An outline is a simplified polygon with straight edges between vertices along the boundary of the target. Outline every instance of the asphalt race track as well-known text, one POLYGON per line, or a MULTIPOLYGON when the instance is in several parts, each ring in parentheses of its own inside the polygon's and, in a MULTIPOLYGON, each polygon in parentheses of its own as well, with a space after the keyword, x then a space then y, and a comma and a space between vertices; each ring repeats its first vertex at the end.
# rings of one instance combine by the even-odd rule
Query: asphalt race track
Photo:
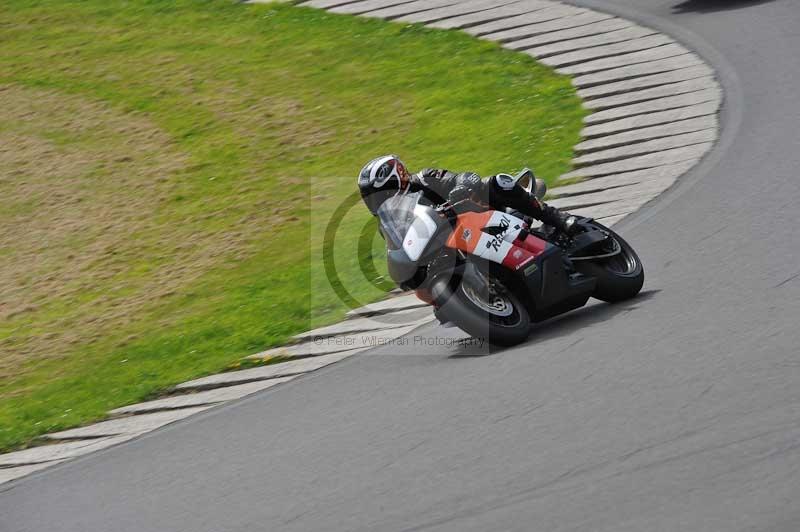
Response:
POLYGON ((128 443, 57 466, 0 488, 0 532, 65 532, 402 531, 734 531, 795 532, 800 529, 800 241, 797 211, 800 199, 800 6, 793 0, 616 0, 574 2, 628 17, 668 33, 692 47, 716 68, 726 93, 721 142, 705 160, 651 206, 617 227, 640 252, 649 274, 644 293, 636 301, 616 306, 597 304, 568 315, 538 330, 524 346, 488 355, 478 348, 426 345, 457 333, 428 325, 405 347, 359 356, 165 428, 128 443))

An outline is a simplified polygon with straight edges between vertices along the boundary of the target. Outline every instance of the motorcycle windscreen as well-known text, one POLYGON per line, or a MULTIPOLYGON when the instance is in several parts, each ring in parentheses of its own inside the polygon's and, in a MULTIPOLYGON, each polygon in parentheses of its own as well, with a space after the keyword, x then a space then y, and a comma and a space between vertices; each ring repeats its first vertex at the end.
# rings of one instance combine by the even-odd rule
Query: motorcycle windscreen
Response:
POLYGON ((418 260, 438 228, 435 222, 429 215, 430 209, 418 204, 423 194, 419 193, 397 195, 384 202, 378 210, 377 214, 380 221, 382 231, 391 249, 403 249, 412 261, 418 260))
POLYGON ((414 209, 418 203, 421 196, 420 192, 412 194, 398 194, 386 200, 378 209, 377 214, 383 235, 392 249, 398 249, 402 248, 405 237, 415 218, 414 209))

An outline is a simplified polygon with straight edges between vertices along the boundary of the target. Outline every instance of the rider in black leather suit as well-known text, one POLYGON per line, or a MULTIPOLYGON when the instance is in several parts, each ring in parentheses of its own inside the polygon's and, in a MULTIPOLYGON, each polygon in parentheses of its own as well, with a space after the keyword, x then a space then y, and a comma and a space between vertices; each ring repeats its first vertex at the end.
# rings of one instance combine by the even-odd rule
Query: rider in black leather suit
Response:
POLYGON ((446 200, 452 203, 469 198, 487 204, 493 209, 500 210, 510 208, 570 234, 577 228, 574 217, 562 212, 540 200, 517 184, 506 178, 496 175, 483 179, 473 172, 456 173, 443 169, 427 168, 410 176, 410 191, 422 191, 434 204, 446 200))
POLYGON ((388 155, 371 160, 362 170, 359 176, 358 184, 363 200, 374 215, 386 199, 399 192, 422 192, 426 199, 435 205, 447 202, 452 203, 467 199, 486 204, 496 210, 512 209, 554 227, 569 235, 581 230, 574 217, 544 203, 519 185, 508 174, 500 174, 483 179, 471 172, 456 173, 443 169, 427 168, 415 174, 410 174, 403 163, 395 155, 388 155))

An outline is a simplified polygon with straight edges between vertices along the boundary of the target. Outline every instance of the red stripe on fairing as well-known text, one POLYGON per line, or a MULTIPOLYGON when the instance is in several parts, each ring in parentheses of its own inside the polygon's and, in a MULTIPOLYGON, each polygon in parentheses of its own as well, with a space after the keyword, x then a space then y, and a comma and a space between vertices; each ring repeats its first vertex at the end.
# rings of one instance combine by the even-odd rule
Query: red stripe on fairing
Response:
POLYGON ((548 244, 546 241, 532 235, 528 235, 524 240, 517 239, 514 243, 515 246, 519 246, 531 252, 535 257, 541 254, 545 251, 548 244))
POLYGON ((513 245, 502 261, 503 266, 516 271, 525 266, 535 259, 535 255, 529 251, 515 245, 513 245))

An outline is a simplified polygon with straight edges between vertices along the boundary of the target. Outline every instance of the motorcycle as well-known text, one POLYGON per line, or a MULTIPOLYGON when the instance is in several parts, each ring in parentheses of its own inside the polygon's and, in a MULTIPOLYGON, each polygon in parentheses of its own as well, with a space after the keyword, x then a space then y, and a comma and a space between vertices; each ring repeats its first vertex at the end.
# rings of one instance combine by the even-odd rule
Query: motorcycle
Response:
MULTIPOLYGON (((636 297, 644 284, 644 271, 641 261, 634 250, 621 236, 591 218, 577 218, 583 230, 571 237, 549 226, 534 227, 532 218, 511 210, 500 211, 466 200, 453 204, 427 205, 421 192, 397 195, 384 202, 378 211, 379 227, 387 246, 387 263, 389 275, 402 289, 415 290, 417 296, 434 307, 436 317, 444 324, 453 324, 472 336, 499 346, 511 346, 525 341, 530 332, 531 325, 584 306, 591 296, 609 303, 636 297)), ((540 199, 546 194, 546 185, 527 168, 515 176, 504 174, 503 179, 511 179, 540 199)))

